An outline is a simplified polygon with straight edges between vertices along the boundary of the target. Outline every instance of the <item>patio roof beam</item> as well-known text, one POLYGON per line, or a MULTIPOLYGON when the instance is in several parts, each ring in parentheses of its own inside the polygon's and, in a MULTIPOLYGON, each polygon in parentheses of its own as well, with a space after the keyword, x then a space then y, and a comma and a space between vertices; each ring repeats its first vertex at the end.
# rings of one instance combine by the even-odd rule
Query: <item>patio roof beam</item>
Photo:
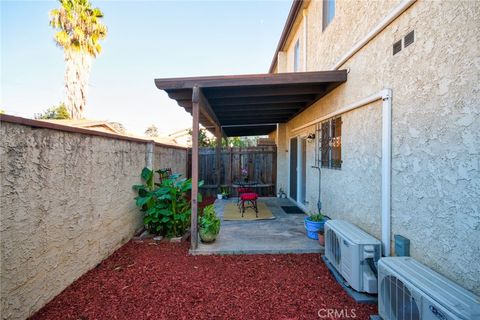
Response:
MULTIPOLYGON (((291 115, 289 113, 281 112, 270 113, 266 112, 262 113, 263 112, 256 112, 257 118, 267 118, 271 119, 282 118, 287 118, 291 115)), ((239 112, 235 112, 233 113, 228 115, 224 114, 225 115, 219 115, 220 119, 224 122, 228 121, 228 119, 241 119, 243 115, 243 113, 239 112)))
POLYGON ((228 128, 245 127, 252 127, 261 125, 266 126, 272 126, 278 124, 276 123, 262 123, 260 124, 252 124, 234 125, 224 125, 221 127, 228 128))
POLYGON ((219 105, 225 106, 234 105, 269 104, 281 103, 296 102, 305 102, 313 100, 315 97, 315 95, 294 95, 290 96, 275 96, 253 97, 231 98, 226 98, 210 99, 211 104, 214 106, 219 105))
MULTIPOLYGON (((288 121, 288 118, 284 117, 280 118, 263 117, 248 122, 249 124, 256 125, 262 124, 266 122, 277 123, 284 123, 288 121)), ((231 125, 240 125, 245 124, 245 119, 238 119, 240 120, 225 122, 223 126, 223 127, 231 125)))
MULTIPOLYGON (((199 94, 203 95, 200 111, 199 120, 204 127, 209 127, 211 132, 214 132, 214 127, 218 125, 222 126, 232 124, 256 124, 260 122, 274 123, 278 122, 283 123, 288 121, 323 97, 330 91, 342 84, 347 78, 347 70, 337 70, 335 71, 321 71, 286 73, 247 75, 197 77, 160 79, 155 79, 156 88, 164 90, 182 106, 188 112, 193 113, 193 104, 189 96, 194 86, 198 86, 199 94)), ((267 130, 275 130, 274 126, 267 126, 262 128, 258 125, 254 127, 225 131, 222 135, 254 135, 271 133, 267 130)))
MULTIPOLYGON (((206 95, 211 99, 228 98, 254 97, 273 96, 283 96, 307 94, 315 94, 324 89, 324 84, 318 85, 304 85, 293 86, 282 86, 274 87, 268 86, 256 87, 244 86, 246 87, 227 88, 223 88, 219 89, 215 88, 207 88, 204 90, 206 95)), ((174 96, 178 93, 174 93, 173 96, 174 96)))
POLYGON ((277 104, 265 104, 243 105, 228 106, 220 105, 216 105, 214 110, 216 110, 216 114, 223 113, 221 112, 227 113, 233 111, 244 111, 248 108, 254 108, 257 110, 263 110, 267 111, 268 110, 272 111, 277 110, 292 110, 294 111, 302 108, 304 104, 300 103, 279 103, 277 104))
POLYGON ((281 85, 284 84, 305 84, 331 82, 343 82, 347 80, 346 70, 334 70, 336 71, 312 72, 279 73, 277 74, 255 74, 245 75, 223 76, 190 77, 180 78, 173 78, 155 79, 155 83, 158 88, 163 90, 186 89, 190 89, 197 85, 203 88, 220 87, 253 86, 281 85))

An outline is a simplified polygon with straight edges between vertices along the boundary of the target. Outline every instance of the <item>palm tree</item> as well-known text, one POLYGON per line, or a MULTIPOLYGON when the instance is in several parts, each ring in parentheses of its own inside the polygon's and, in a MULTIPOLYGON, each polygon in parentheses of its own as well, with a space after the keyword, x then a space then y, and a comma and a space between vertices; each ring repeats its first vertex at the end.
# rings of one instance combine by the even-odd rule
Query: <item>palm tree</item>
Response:
POLYGON ((58 31, 54 37, 56 44, 64 49, 64 55, 66 64, 65 75, 65 84, 66 96, 65 103, 71 115, 72 119, 82 119, 86 102, 86 93, 91 66, 91 61, 100 53, 102 48, 99 41, 105 38, 107 34, 107 28, 101 21, 103 14, 101 10, 97 8, 92 8, 91 3, 87 0, 59 0, 61 8, 50 10, 50 25, 58 31))

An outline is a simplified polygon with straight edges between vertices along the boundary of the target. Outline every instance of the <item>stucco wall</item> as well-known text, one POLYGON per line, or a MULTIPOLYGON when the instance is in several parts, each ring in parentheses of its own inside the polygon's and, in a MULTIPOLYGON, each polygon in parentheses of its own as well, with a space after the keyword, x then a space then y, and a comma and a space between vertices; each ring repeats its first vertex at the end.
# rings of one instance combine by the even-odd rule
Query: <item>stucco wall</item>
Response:
POLYGON ((160 147, 157 145, 154 150, 154 158, 153 163, 155 170, 166 168, 171 168, 173 173, 178 173, 182 174, 182 177, 186 177, 187 161, 187 150, 176 149, 170 148, 160 147))
MULTIPOLYGON (((476 1, 418 1, 344 64, 341 69, 349 68, 348 80, 324 98, 289 122, 285 139, 315 131, 313 126, 297 133, 291 130, 330 112, 378 92, 385 88, 393 89, 392 206, 392 234, 402 234, 411 240, 411 254, 415 258, 474 292, 480 294, 480 188, 480 32, 480 3, 476 1), (415 30, 415 42, 396 55, 392 56, 392 45, 411 30, 415 30)), ((343 162, 341 170, 322 169, 322 210, 331 217, 350 220, 375 236, 380 237, 381 137, 381 102, 377 102, 342 115, 342 154, 343 162)), ((336 61, 400 2, 369 2, 336 1, 336 16, 325 32, 321 32, 321 1, 312 1, 308 9, 308 41, 307 50, 309 70, 329 70, 336 61)), ((307 164, 307 198, 310 210, 315 210, 317 199, 318 173, 307 164)), ((308 153, 310 164, 315 154, 310 146, 308 153)))
MULTIPOLYGON (((134 203, 132 185, 140 183, 140 171, 145 165, 146 144, 142 143, 27 126, 13 123, 2 122, 0 128, 0 140, 1 222, 0 228, 1 246, 1 319, 24 319, 40 308, 88 270, 94 267, 130 238, 141 223, 141 216, 134 203)), ((155 149, 156 163, 174 163, 185 172, 185 150, 179 149, 163 148, 157 145, 155 149)))

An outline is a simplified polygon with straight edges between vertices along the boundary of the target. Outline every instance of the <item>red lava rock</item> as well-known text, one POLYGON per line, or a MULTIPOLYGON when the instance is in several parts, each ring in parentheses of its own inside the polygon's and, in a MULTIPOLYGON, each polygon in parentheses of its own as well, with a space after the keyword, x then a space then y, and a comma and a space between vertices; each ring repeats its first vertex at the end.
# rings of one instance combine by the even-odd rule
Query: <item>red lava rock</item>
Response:
MULTIPOLYGON (((34 315, 31 319, 223 319, 321 319, 318 315, 320 309, 336 309, 339 315, 343 313, 344 317, 322 319, 368 319, 369 315, 377 313, 377 306, 357 304, 347 295, 333 278, 317 254, 285 255, 193 256, 188 255, 188 243, 160 243, 150 246, 148 241, 141 243, 130 241, 95 268, 85 274, 34 315)), ((328 314, 322 310, 322 315, 328 314)))

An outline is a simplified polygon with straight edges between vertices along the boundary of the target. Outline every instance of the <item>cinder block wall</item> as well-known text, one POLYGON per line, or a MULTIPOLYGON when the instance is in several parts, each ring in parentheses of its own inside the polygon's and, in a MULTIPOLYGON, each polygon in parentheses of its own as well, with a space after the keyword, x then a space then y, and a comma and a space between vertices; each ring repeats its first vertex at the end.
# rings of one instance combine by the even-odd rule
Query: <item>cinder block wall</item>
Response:
MULTIPOLYGON (((3 115, 0 127, 0 139, 1 223, 0 227, 1 249, 1 319, 25 319, 39 309, 87 271, 94 267, 130 239, 142 222, 141 216, 134 203, 135 193, 132 189, 132 185, 140 183, 140 172, 145 165, 147 141, 122 139, 112 137, 72 132, 72 127, 63 132, 60 127, 53 129, 35 127, 18 123, 23 118, 16 118, 17 123, 8 122, 3 115)), ((184 173, 186 166, 186 149, 156 145, 154 151, 154 167, 172 167, 175 171, 184 173)))

